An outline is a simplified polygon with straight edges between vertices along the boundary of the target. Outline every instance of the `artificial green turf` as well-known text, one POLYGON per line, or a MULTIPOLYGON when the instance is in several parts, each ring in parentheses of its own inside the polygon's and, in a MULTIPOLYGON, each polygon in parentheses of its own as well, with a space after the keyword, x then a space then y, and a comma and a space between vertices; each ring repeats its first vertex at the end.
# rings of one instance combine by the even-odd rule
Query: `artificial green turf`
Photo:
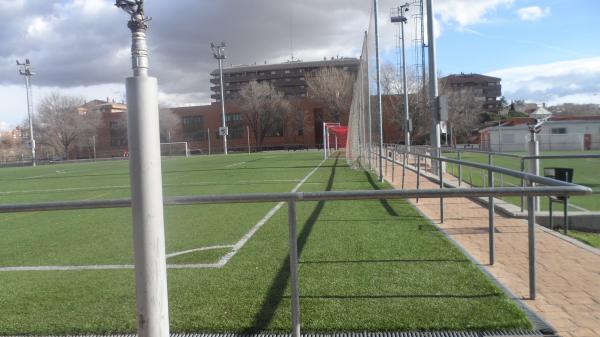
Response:
MULTIPOLYGON (((598 170, 600 167, 600 159, 594 158, 585 158, 581 159, 546 159, 540 160, 540 174, 543 174, 543 168, 557 167, 574 168, 574 182, 592 188, 593 192, 592 196, 574 196, 569 199, 569 204, 581 207, 590 211, 600 211, 600 184, 597 178, 598 170)), ((464 181, 475 186, 487 186, 487 172, 482 170, 463 166, 462 171, 463 182, 464 181)), ((498 156, 493 156, 493 165, 520 171, 520 160, 517 158, 498 156)), ((504 175, 495 174, 495 183, 498 186, 521 186, 520 179, 504 175)), ((463 152, 461 155, 462 160, 488 164, 488 155, 484 154, 463 152)), ((579 152, 569 151, 571 152, 545 152, 541 155, 576 154, 599 154, 591 151, 579 152)), ((458 167, 454 164, 449 164, 448 169, 451 174, 458 176, 458 167)), ((520 205, 520 197, 508 197, 504 199, 513 204, 520 205)), ((548 198, 541 198, 541 204, 542 210, 548 210, 548 198)), ((456 153, 445 153, 444 155, 450 158, 457 158, 456 153)), ((573 211, 581 211, 580 209, 573 207, 569 209, 573 211)), ((525 171, 529 162, 525 161, 525 171)), ((516 153, 522 155, 527 155, 523 153, 516 153)), ((523 208, 526 208, 526 200, 523 208)))
MULTIPOLYGON (((303 330, 308 331, 470 330, 531 327, 525 315, 441 234, 403 200, 298 202, 298 239, 300 254, 300 286, 303 330)), ((222 269, 170 269, 168 273, 171 329, 176 332, 197 331, 290 331, 290 319, 287 217, 284 206, 222 269)), ((136 328, 134 274, 133 270, 89 270, 61 272, 0 272, 0 335, 133 332, 136 328)), ((132 261, 129 209, 105 210, 95 210, 2 215, 0 226, 0 266, 55 264, 128 263, 132 261)), ((250 156, 238 155, 169 160, 163 163, 165 191, 166 195, 288 191, 320 162, 321 153, 278 154, 268 153, 250 156)), ((108 188, 127 184, 126 164, 120 161, 91 164, 76 164, 2 171, 7 191, 22 191, 3 195, 3 202, 44 201, 51 200, 126 197, 129 190, 120 187, 108 188), (68 193, 51 191, 60 188, 81 188, 68 193), (44 174, 48 179, 30 178, 44 174), (47 192, 26 192, 43 189, 47 192)), ((167 253, 204 246, 233 244, 257 222, 275 203, 222 205, 176 206, 166 208, 167 253)), ((327 161, 302 187, 302 191, 372 189, 389 188, 368 174, 348 168, 342 159, 327 161)), ((169 263, 213 263, 219 258, 217 250, 169 258, 169 263)))
POLYGON ((600 249, 600 233, 584 232, 579 231, 569 230, 568 235, 589 245, 593 247, 598 248, 600 249))

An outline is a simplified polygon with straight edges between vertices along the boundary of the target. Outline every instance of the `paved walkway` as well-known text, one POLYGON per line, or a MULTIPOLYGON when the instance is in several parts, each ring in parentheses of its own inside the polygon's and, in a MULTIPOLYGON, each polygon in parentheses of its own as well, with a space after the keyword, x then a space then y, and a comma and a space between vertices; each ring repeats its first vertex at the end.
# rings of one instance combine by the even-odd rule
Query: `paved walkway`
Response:
MULTIPOLYGON (((420 199, 418 203, 414 200, 410 201, 455 239, 462 247, 517 296, 523 298, 525 303, 549 322, 562 337, 600 337, 600 255, 590 252, 554 235, 545 232, 539 228, 536 229, 537 274, 537 300, 529 300, 528 275, 528 258, 527 221, 520 219, 514 219, 496 215, 496 233, 495 237, 496 263, 489 267, 488 248, 488 209, 466 198, 445 199, 445 223, 439 224, 439 199, 420 199)), ((391 165, 387 171, 386 180, 397 188, 401 188, 401 169, 395 168, 395 182, 391 182, 391 165)), ((416 188, 416 174, 406 169, 405 188, 416 188)), ((421 177, 420 188, 439 188, 439 185, 421 177)))

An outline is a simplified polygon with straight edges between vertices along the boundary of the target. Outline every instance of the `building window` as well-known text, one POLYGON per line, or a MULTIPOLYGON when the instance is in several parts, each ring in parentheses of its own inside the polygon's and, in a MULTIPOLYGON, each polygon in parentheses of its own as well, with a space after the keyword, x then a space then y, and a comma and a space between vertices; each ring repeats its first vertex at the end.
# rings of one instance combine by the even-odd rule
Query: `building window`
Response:
POLYGON ((565 128, 552 128, 551 131, 552 134, 565 134, 567 133, 567 129, 565 128))
POLYGON ((244 122, 243 124, 244 119, 242 113, 233 113, 229 114, 226 114, 226 123, 228 127, 228 139, 238 139, 244 137, 244 122))
POLYGON ((185 141, 198 141, 203 140, 205 135, 204 131, 203 122, 203 116, 187 116, 182 118, 183 130, 183 137, 185 141))
POLYGON ((291 72, 291 70, 285 70, 284 73, 286 74, 290 74, 291 72))
POLYGON ((274 75, 278 72, 275 71, 271 71, 271 74, 274 75))
POLYGON ((110 134, 110 139, 111 147, 118 147, 127 146, 127 130, 126 126, 118 121, 113 120, 109 122, 110 134))
POLYGON ((488 86, 496 86, 497 85, 496 82, 488 82, 488 86))

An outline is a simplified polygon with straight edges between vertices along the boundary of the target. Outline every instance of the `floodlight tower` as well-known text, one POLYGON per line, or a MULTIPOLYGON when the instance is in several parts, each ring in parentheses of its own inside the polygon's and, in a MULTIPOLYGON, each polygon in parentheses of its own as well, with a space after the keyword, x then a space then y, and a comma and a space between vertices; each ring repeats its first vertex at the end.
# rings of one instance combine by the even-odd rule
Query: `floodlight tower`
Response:
POLYGON ((29 59, 26 59, 25 62, 19 62, 17 59, 16 63, 19 68, 19 74, 25 77, 26 82, 27 104, 28 113, 29 133, 29 143, 31 150, 32 162, 32 166, 36 166, 35 142, 33 130, 33 108, 31 82, 31 77, 36 74, 31 71, 31 64, 29 59))
POLYGON ((128 112, 129 169, 131 189, 131 203, 133 226, 138 333, 139 337, 169 337, 169 324, 165 244, 161 168, 160 143, 158 108, 158 88, 156 78, 148 76, 148 50, 146 42, 146 34, 149 18, 145 16, 143 0, 116 0, 115 5, 131 15, 127 25, 132 33, 132 44, 131 48, 133 76, 126 79, 126 85, 128 112))
POLYGON ((404 100, 403 104, 404 118, 404 124, 405 146, 410 150, 411 140, 410 119, 409 115, 408 98, 407 81, 406 64, 405 41, 405 37, 404 26, 408 21, 404 14, 404 13, 409 11, 409 4, 408 2, 396 8, 397 14, 391 17, 391 23, 399 23, 401 28, 401 44, 402 62, 403 92, 404 100))
POLYGON ((225 50, 226 44, 222 41, 220 45, 216 45, 213 43, 211 43, 211 50, 212 48, 214 58, 218 60, 219 65, 220 81, 221 107, 222 121, 222 127, 220 133, 223 138, 224 154, 227 155, 228 153, 227 142, 228 130, 226 125, 225 106, 224 88, 222 63, 225 58, 226 60, 225 50))

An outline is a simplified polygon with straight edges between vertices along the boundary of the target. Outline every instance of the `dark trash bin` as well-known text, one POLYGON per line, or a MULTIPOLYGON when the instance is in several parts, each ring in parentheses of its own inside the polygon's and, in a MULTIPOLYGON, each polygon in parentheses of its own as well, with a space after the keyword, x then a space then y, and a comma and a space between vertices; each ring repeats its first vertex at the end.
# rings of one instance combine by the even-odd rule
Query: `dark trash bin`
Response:
MULTIPOLYGON (((558 202, 563 203, 564 221, 564 234, 566 235, 568 232, 568 197, 563 196, 559 196, 555 197, 551 196, 549 199, 549 225, 551 229, 554 229, 553 218, 553 203, 558 202)), ((570 168, 544 168, 544 176, 550 178, 571 183, 573 181, 574 169, 570 168)))

